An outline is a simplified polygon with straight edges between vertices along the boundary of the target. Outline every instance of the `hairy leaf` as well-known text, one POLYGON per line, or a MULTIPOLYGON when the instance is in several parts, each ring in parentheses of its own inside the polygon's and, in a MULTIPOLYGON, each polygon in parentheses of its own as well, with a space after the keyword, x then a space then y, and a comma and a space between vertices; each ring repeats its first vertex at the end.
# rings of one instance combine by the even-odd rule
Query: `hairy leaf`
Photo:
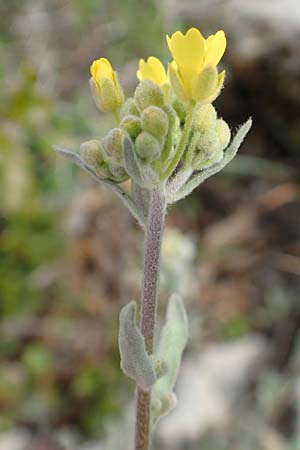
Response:
POLYGON ((183 351, 186 345, 188 337, 188 321, 183 302, 179 295, 175 294, 171 296, 168 304, 166 322, 162 330, 156 354, 156 358, 160 359, 166 362, 168 370, 166 374, 157 380, 153 387, 152 396, 152 422, 155 423, 161 416, 166 414, 176 406, 176 397, 173 391, 181 361, 183 351))
POLYGON ((144 339, 136 324, 136 302, 132 301, 121 310, 120 317, 119 340, 119 346, 121 358, 121 367, 126 375, 136 381, 137 385, 142 389, 147 390, 155 383, 156 379, 155 370, 151 359, 146 350, 144 339))
POLYGON ((92 167, 86 164, 78 154, 69 150, 62 148, 58 146, 52 146, 55 152, 71 160, 77 165, 86 171, 91 175, 99 182, 103 183, 110 187, 121 200, 141 226, 143 228, 145 224, 144 218, 139 210, 132 200, 129 194, 122 189, 119 185, 112 181, 104 178, 100 177, 92 167))

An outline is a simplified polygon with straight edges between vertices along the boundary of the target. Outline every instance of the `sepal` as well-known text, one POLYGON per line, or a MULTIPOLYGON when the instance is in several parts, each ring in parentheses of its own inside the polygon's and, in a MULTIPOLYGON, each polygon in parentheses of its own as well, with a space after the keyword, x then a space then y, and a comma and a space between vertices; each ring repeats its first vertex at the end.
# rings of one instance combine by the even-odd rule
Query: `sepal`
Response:
POLYGON ((193 91, 192 95, 195 100, 204 103, 210 103, 210 98, 215 95, 217 95, 216 89, 217 89, 218 78, 218 74, 216 66, 209 64, 201 71, 195 80, 193 87, 193 91))
POLYGON ((120 127, 126 132, 127 132, 130 137, 134 140, 139 134, 142 130, 141 119, 138 117, 134 115, 126 115, 122 120, 120 124, 120 127))
POLYGON ((162 107, 164 104, 164 96, 163 92, 159 86, 153 82, 147 79, 140 82, 136 89, 134 96, 135 103, 140 112, 141 112, 148 107, 152 105, 159 107, 162 107))
POLYGON ((144 110, 141 117, 142 121, 142 126, 143 130, 149 133, 155 137, 161 142, 163 142, 166 135, 168 131, 169 121, 168 116, 162 109, 155 106, 150 106, 144 110))
POLYGON ((103 140, 107 156, 113 160, 116 164, 120 165, 122 162, 122 141, 124 136, 124 132, 119 128, 112 128, 107 134, 103 140))
POLYGON ((216 130, 220 145, 223 151, 223 149, 225 149, 228 145, 230 141, 231 135, 230 129, 227 123, 222 119, 218 119, 216 123, 216 130))
POLYGON ((136 152, 143 162, 150 163, 159 158, 162 150, 160 143, 154 136, 146 131, 142 131, 138 136, 135 142, 136 152))
POLYGON ((119 115, 121 119, 129 115, 139 116, 139 111, 136 105, 134 98, 130 97, 128 98, 127 98, 123 104, 120 109, 119 115))

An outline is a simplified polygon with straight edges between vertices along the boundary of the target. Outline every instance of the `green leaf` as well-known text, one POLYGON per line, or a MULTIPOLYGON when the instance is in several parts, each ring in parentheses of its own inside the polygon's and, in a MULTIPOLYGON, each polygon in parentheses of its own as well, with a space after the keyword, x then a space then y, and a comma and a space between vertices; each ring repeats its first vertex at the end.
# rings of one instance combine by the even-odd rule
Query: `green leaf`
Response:
POLYGON ((121 367, 126 375, 136 381, 137 385, 143 390, 147 390, 156 382, 156 376, 154 367, 151 359, 146 350, 144 339, 136 324, 136 302, 132 301, 121 310, 120 317, 119 340, 119 346, 121 358, 121 367))

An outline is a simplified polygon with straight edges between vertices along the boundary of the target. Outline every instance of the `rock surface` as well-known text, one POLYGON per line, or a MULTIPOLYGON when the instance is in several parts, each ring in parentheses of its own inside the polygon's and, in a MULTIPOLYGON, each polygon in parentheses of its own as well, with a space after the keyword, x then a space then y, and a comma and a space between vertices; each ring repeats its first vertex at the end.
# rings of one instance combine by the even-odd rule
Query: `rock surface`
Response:
POLYGON ((174 411, 161 422, 158 431, 159 441, 163 443, 163 448, 168 448, 172 445, 176 448, 181 448, 179 443, 195 441, 209 429, 220 429, 229 421, 233 413, 233 408, 237 400, 246 390, 253 377, 257 375, 267 355, 267 346, 263 338, 255 335, 250 335, 233 342, 209 345, 203 353, 195 357, 190 356, 183 363, 178 380, 177 387, 178 404, 174 411))

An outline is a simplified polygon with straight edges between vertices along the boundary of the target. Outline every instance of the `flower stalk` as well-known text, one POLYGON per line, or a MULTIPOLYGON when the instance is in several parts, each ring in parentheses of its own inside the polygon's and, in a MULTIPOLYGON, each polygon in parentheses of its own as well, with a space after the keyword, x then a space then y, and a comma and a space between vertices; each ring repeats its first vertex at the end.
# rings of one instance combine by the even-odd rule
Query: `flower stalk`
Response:
MULTIPOLYGON (((144 255, 144 263, 141 318, 141 331, 145 340, 146 350, 150 356, 153 352, 153 342, 155 330, 157 308, 158 302, 160 263, 161 249, 166 208, 166 204, 163 193, 159 189, 155 189, 151 192, 149 209, 145 232, 144 255)), ((136 412, 135 445, 135 450, 148 450, 150 439, 150 415, 151 391, 146 392, 137 387, 136 412)))

